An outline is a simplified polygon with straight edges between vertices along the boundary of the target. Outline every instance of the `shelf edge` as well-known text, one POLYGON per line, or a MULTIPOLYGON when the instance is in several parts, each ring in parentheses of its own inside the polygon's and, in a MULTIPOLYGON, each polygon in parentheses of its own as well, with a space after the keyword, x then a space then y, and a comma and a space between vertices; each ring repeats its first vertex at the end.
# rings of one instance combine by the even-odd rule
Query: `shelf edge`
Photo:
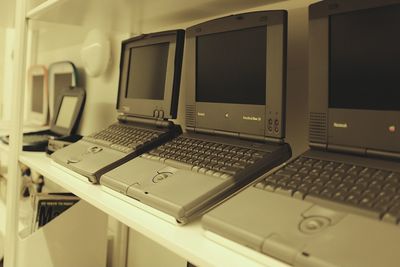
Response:
POLYGON ((30 10, 27 11, 26 16, 27 19, 38 19, 41 15, 45 13, 51 9, 66 1, 67 0, 48 0, 30 10))

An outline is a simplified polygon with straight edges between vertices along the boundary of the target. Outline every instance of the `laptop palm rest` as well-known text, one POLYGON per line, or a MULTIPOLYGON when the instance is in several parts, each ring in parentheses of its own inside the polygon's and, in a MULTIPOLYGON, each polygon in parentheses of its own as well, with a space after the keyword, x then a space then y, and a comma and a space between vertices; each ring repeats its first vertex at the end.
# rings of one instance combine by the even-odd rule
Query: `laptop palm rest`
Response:
POLYGON ((395 247, 400 239, 400 230, 394 225, 387 224, 368 218, 334 211, 308 202, 286 197, 275 193, 270 193, 254 188, 248 188, 216 209, 205 215, 202 222, 205 229, 221 235, 246 246, 295 266, 322 267, 345 266, 392 266, 400 258, 389 250, 383 248, 381 244, 385 244, 389 247, 395 247), (263 205, 248 205, 248 203, 266 203, 263 205))
POLYGON ((105 174, 101 178, 100 183, 115 190, 123 193, 133 198, 167 213, 172 214, 176 218, 180 218, 184 216, 187 211, 206 202, 215 194, 221 191, 221 189, 232 183, 229 179, 225 180, 195 173, 191 171, 174 168, 159 162, 138 157, 105 174))

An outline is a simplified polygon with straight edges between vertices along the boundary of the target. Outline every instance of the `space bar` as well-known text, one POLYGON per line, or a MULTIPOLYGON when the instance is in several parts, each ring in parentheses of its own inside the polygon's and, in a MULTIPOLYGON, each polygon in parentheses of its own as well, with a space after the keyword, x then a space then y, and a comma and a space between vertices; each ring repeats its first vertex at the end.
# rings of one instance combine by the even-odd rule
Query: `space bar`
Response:
POLYGON ((177 160, 166 159, 163 163, 174 168, 180 169, 191 170, 193 167, 193 165, 182 162, 176 161, 177 160))

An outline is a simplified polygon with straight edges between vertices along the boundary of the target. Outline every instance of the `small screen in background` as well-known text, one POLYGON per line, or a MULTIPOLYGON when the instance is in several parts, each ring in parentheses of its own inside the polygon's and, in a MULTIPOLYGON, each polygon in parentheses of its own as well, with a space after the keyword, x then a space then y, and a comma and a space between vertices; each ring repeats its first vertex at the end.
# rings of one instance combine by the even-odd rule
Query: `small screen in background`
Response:
POLYGON ((329 89, 329 108, 380 110, 400 110, 400 4, 386 7, 376 8, 330 16, 330 66, 329 89))
POLYGON ((147 99, 160 100, 164 99, 165 82, 166 78, 167 67, 169 47, 169 43, 163 43, 159 44, 140 47, 130 48, 130 55, 128 75, 128 80, 126 94, 127 98, 147 99))
POLYGON ((258 27, 241 30, 206 35, 197 37, 196 74, 196 101, 203 102, 246 104, 266 105, 266 71, 267 31, 266 27, 258 27))
POLYGON ((43 113, 43 107, 44 87, 44 79, 43 75, 33 75, 32 79, 31 104, 31 111, 39 113, 43 113))
POLYGON ((57 107, 57 103, 58 97, 60 97, 63 91, 69 89, 72 84, 72 73, 56 73, 54 76, 54 109, 58 108, 57 107))
POLYGON ((72 120, 75 113, 76 106, 78 103, 78 98, 73 96, 64 96, 62 100, 61 106, 56 121, 56 125, 57 127, 68 128, 68 130, 71 126, 72 120))

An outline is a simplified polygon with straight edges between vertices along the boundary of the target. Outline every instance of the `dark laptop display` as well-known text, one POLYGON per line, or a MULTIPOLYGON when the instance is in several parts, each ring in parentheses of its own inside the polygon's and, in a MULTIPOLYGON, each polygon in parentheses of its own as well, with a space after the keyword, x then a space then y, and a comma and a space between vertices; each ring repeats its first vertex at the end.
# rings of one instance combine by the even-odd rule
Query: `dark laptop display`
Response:
POLYGON ((398 68, 400 64, 400 39, 397 33, 400 28, 400 1, 323 1, 310 6, 309 56, 310 150, 219 206, 203 217, 203 225, 211 238, 218 240, 221 236, 230 239, 295 266, 397 266, 400 259, 393 251, 397 248, 400 237, 398 226, 400 218, 400 102, 396 100, 400 97, 398 68))
POLYGON ((330 19, 330 40, 329 54, 330 58, 329 65, 329 108, 389 111, 400 111, 400 102, 396 100, 400 98, 400 77, 397 73, 400 60, 400 37, 398 33, 400 25, 400 6, 377 7, 372 13, 369 9, 348 13, 332 15, 330 19), (371 25, 370 21, 379 21, 379 25, 371 25))
POLYGON ((58 163, 76 172, 89 178, 90 182, 97 183, 102 174, 124 162, 178 135, 181 131, 180 127, 173 124, 169 119, 176 118, 183 50, 184 30, 171 31, 149 34, 136 37, 123 41, 121 49, 120 75, 117 104, 117 108, 119 113, 118 122, 105 129, 85 137, 78 142, 52 154, 52 158, 58 163))
POLYGON ((165 84, 169 45, 168 43, 163 43, 159 44, 134 48, 130 48, 130 54, 129 71, 131 74, 128 79, 128 88, 126 92, 126 98, 152 99, 159 100, 164 99, 165 84), (157 80, 153 78, 157 76, 157 80))
POLYGON ((247 184, 267 170, 281 163, 291 156, 290 146, 284 143, 284 126, 286 63, 286 11, 268 11, 235 15, 206 22, 187 29, 185 60, 186 88, 186 129, 187 133, 120 166, 102 176, 101 183, 107 191, 119 196, 126 195, 133 204, 140 202, 165 213, 171 221, 183 224, 198 216, 217 203, 247 184), (136 174, 132 174, 132 170, 137 170, 136 174))
POLYGON ((378 154, 394 152, 400 152, 400 142, 395 142, 399 137, 398 127, 400 106, 398 101, 400 80, 396 72, 400 59, 400 53, 397 48, 400 43, 400 38, 396 32, 400 25, 400 9, 397 4, 370 9, 378 5, 375 3, 360 3, 352 1, 347 4, 341 4, 338 8, 330 10, 326 7, 316 7, 310 15, 310 32, 313 36, 310 43, 310 51, 314 51, 310 56, 310 74, 317 78, 310 79, 310 140, 311 144, 327 146, 340 151, 342 147, 352 148, 357 154, 378 154), (365 5, 365 8, 350 12, 346 12, 356 8, 351 5, 365 5), (323 125, 322 132, 317 126, 323 125))
POLYGON ((197 41, 196 94, 196 102, 202 102, 242 104, 265 105, 266 85, 266 70, 267 52, 265 48, 267 41, 266 27, 258 27, 221 33, 216 33, 198 37, 197 41), (220 53, 216 53, 213 51, 224 51, 220 53))

